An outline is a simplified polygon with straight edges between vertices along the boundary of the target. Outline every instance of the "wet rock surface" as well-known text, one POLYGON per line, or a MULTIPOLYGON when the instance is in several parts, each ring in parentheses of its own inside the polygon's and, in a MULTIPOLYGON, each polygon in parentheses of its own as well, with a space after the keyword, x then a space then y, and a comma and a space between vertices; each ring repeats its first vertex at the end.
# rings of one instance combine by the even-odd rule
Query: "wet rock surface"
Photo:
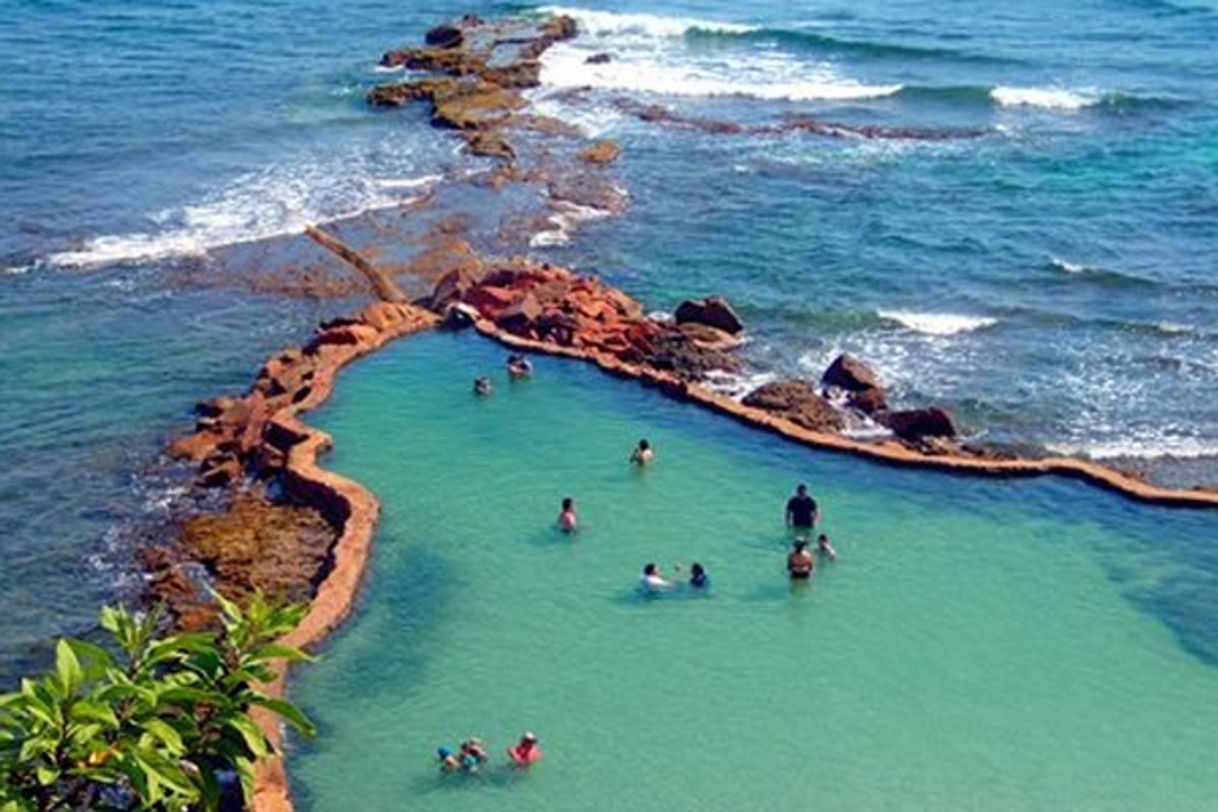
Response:
POLYGON ((765 384, 743 398, 744 405, 754 407, 788 419, 806 428, 818 431, 834 433, 841 431, 847 425, 844 416, 808 382, 799 380, 784 380, 765 384))

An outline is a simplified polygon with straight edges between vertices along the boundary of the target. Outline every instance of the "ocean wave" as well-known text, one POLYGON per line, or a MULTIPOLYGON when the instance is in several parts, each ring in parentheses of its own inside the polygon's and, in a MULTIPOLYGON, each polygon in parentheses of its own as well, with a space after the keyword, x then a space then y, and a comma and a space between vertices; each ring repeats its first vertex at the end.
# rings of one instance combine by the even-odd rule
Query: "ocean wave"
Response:
POLYGON ((1142 287, 1153 287, 1158 285, 1155 281, 1130 273, 1083 263, 1073 262, 1051 255, 1047 258, 1047 266, 1054 271, 1061 272, 1082 282, 1115 288, 1142 287))
POLYGON ((841 53, 876 59, 892 58, 904 60, 939 60, 975 63, 1006 63, 1012 60, 944 47, 908 45, 896 43, 844 39, 816 31, 759 27, 742 30, 724 30, 720 27, 708 28, 701 25, 693 25, 685 30, 684 39, 692 44, 739 43, 752 44, 774 44, 820 52, 841 53))
POLYGON ((1075 112, 1084 110, 1097 113, 1118 115, 1143 110, 1172 108, 1188 103, 1184 100, 1159 96, 1147 96, 1117 91, 1100 92, 1093 89, 1072 90, 1053 87, 1038 88, 1029 87, 994 86, 980 84, 936 86, 905 85, 898 96, 904 101, 927 102, 965 107, 999 107, 1016 108, 1025 107, 1075 112))
POLYGON ((1094 105, 1099 98, 1094 92, 1074 91, 1050 87, 1022 87, 998 86, 989 91, 990 95, 998 105, 1006 107, 1034 107, 1063 110, 1075 110, 1094 105))
POLYGON ((685 39, 686 32, 741 34, 759 30, 753 27, 731 23, 645 14, 596 11, 549 6, 541 10, 574 16, 583 33, 579 38, 557 44, 542 55, 542 84, 552 88, 591 88, 685 97, 742 97, 769 100, 856 100, 894 95, 902 89, 900 84, 866 84, 841 75, 833 65, 774 50, 750 50, 747 60, 731 59, 712 49, 691 48, 685 39), (588 64, 587 57, 604 52, 611 54, 610 62, 588 64))
POLYGON ((344 174, 340 164, 323 163, 279 165, 244 176, 198 203, 157 212, 151 219, 163 226, 160 230, 100 236, 89 239, 80 247, 51 254, 44 262, 61 267, 85 268, 125 262, 151 262, 175 257, 202 256, 217 248, 253 242, 300 232, 306 224, 331 222, 350 218, 371 211, 405 205, 418 198, 400 194, 432 185, 441 179, 441 175, 379 179, 358 171, 344 174))
POLYGON ((912 331, 931 336, 946 336, 983 329, 997 324, 997 319, 989 317, 916 311, 879 309, 876 314, 882 319, 895 322, 912 331))
POLYGON ((622 13, 561 6, 543 6, 536 10, 545 14, 570 16, 577 21, 582 34, 599 37, 625 34, 646 36, 653 38, 683 38, 689 31, 738 34, 759 31, 759 27, 735 23, 701 19, 667 16, 644 13, 622 13))

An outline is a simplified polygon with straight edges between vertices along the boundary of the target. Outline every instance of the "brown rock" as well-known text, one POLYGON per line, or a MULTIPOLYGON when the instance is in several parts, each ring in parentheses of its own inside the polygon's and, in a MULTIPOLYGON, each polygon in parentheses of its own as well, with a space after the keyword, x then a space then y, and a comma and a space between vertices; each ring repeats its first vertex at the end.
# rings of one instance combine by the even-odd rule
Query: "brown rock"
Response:
POLYGON ((884 389, 872 387, 860 391, 848 393, 847 403, 853 408, 865 414, 872 415, 887 409, 887 403, 884 389))
POLYGON ((617 159, 621 152, 620 146, 615 140, 607 139, 598 142, 587 148, 581 154, 581 158, 589 163, 602 164, 609 163, 617 159))
POLYGON ((445 96, 436 95, 432 119, 435 125, 463 130, 477 130, 486 129, 504 123, 513 111, 526 104, 518 93, 498 86, 488 84, 469 91, 455 92, 445 96))
POLYGON ((449 304, 462 299, 467 292, 475 286, 476 282, 472 274, 463 269, 456 269, 445 274, 438 281, 433 290, 430 306, 434 310, 440 311, 449 304))
POLYGON ((848 391, 860 391, 871 388, 882 388, 882 383, 874 371, 864 363, 850 354, 842 354, 837 357, 824 372, 821 381, 822 386, 829 387, 835 387, 848 391))
POLYGON ((352 346, 359 345, 373 341, 378 335, 378 331, 374 328, 364 324, 352 324, 335 327, 322 331, 310 342, 305 351, 310 355, 315 354, 320 348, 328 345, 341 346, 352 346))
POLYGON ((402 321, 405 317, 405 311, 402 305, 385 301, 378 301, 370 304, 360 311, 359 316, 360 321, 380 332, 385 332, 402 321))
POLYGON ((466 133, 465 138, 468 149, 473 155, 511 160, 515 157, 515 151, 510 142, 498 132, 490 131, 475 131, 466 133))
POLYGON ((694 322, 710 326, 735 336, 745 327, 727 300, 720 296, 712 296, 702 299, 683 301, 675 313, 675 321, 679 324, 694 322))
POLYGON ((606 64, 611 62, 613 57, 608 53, 602 52, 590 56, 585 59, 585 64, 606 64))
POLYGON ((687 322, 676 327, 680 333, 697 346, 706 349, 728 351, 739 347, 744 343, 741 339, 717 328, 697 322, 687 322))
POLYGON ((370 105, 385 107, 399 107, 414 101, 431 101, 440 96, 446 97, 456 93, 458 86, 458 80, 446 77, 437 77, 380 85, 370 90, 366 98, 370 105))
POLYGON ((461 28, 450 24, 441 24, 430 29, 425 36, 425 41, 428 45, 443 48, 458 48, 463 44, 465 37, 461 28))
POLYGON ((821 396, 812 384, 799 380, 784 380, 763 385, 746 396, 743 400, 744 405, 758 408, 786 418, 804 427, 818 431, 834 433, 840 432, 845 426, 844 417, 826 399, 821 396))
POLYGON ((503 329, 516 334, 522 334, 535 326, 542 315, 543 309, 535 296, 531 292, 526 294, 518 302, 503 310, 496 319, 496 325, 503 329))
POLYGON ((207 431, 200 431, 177 439, 167 448, 167 454, 174 459, 200 462, 215 452, 218 443, 225 439, 222 435, 207 431))
POLYGON ((927 408, 883 413, 877 418, 880 423, 889 429, 899 438, 905 441, 915 443, 934 437, 953 437, 957 435, 957 430, 949 413, 937 406, 927 408))

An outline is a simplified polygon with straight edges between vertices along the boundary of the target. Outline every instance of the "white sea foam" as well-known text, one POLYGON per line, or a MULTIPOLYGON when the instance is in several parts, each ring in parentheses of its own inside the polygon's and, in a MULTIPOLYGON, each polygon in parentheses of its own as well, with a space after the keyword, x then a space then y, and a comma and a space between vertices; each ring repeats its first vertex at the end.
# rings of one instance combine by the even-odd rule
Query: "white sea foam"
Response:
POLYGON ((735 373, 722 370, 711 370, 706 373, 705 384, 711 390, 739 400, 759 387, 778 379, 774 372, 735 373))
POLYGON ((990 91, 991 98, 1001 106, 1022 106, 1066 110, 1077 110, 1094 104, 1097 100, 1094 94, 1081 91, 1073 91, 1057 88, 1046 88, 999 86, 990 91))
POLYGON ((549 7, 549 11, 571 14, 581 27, 581 37, 552 46, 542 57, 542 83, 548 87, 569 88, 583 87, 689 97, 746 97, 770 100, 850 100, 889 96, 902 90, 899 84, 865 84, 843 76, 829 63, 813 62, 779 50, 751 51, 744 61, 721 52, 689 49, 681 39, 690 30, 738 33, 754 30, 751 26, 696 19, 549 7), (587 57, 604 51, 611 56, 608 63, 588 64, 587 57))
POLYGON ((530 239, 530 248, 544 248, 561 246, 569 243, 571 234, 580 222, 602 219, 611 215, 611 212, 588 206, 583 206, 564 200, 557 200, 550 203, 554 213, 547 218, 547 222, 554 227, 535 233, 530 239))
POLYGON ((1168 434, 1160 429, 1147 433, 1141 433, 1127 438, 1086 443, 1052 443, 1047 445, 1048 450, 1058 454, 1083 456, 1098 460, 1122 459, 1148 460, 1173 458, 1180 459, 1195 459, 1209 457, 1218 457, 1218 441, 1209 441, 1194 437, 1168 434))
POLYGON ((47 256, 48 263, 69 267, 86 267, 123 262, 148 262, 178 256, 201 256, 216 248, 300 232, 306 224, 346 219, 370 211, 408 204, 416 198, 401 195, 400 190, 415 190, 439 182, 439 175, 377 179, 358 161, 346 163, 344 156, 332 156, 327 160, 276 165, 241 177, 197 203, 156 212, 150 219, 163 227, 153 231, 101 236, 87 240, 81 247, 47 256))
POLYGON ((545 6, 538 10, 548 14, 569 16, 577 20, 582 35, 600 37, 625 34, 643 35, 655 38, 680 38, 689 30, 729 33, 745 33, 756 30, 758 27, 720 21, 655 15, 644 13, 618 13, 578 8, 555 6, 545 6))
POLYGON ((1069 274, 1079 274, 1083 273, 1087 270, 1087 266, 1080 264, 1070 262, 1051 255, 1050 262, 1053 266, 1069 274))
POLYGON ((996 319, 989 317, 952 314, 880 309, 876 312, 882 319, 897 322, 907 329, 927 335, 936 336, 947 336, 981 329, 992 326, 997 323, 996 319))

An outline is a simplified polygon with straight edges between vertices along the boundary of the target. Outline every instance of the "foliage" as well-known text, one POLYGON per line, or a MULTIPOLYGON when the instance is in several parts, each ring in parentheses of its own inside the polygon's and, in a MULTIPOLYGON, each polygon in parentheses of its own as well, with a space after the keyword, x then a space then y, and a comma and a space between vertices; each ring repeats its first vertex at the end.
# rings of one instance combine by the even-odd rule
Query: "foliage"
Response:
POLYGON ((273 679, 272 661, 306 659, 307 654, 274 642, 300 622, 307 606, 276 606, 256 593, 244 609, 217 595, 223 627, 220 631, 157 637, 160 612, 138 615, 110 606, 101 611, 101 626, 113 637, 115 653, 82 640, 59 640, 54 670, 38 679, 22 679, 20 690, 0 696, 0 812, 42 812, 48 810, 218 810, 223 776, 235 772, 246 798, 251 798, 254 762, 272 752, 272 745, 250 717, 251 708, 264 707, 309 737, 315 732, 312 723, 291 703, 265 695, 257 686, 273 679))

